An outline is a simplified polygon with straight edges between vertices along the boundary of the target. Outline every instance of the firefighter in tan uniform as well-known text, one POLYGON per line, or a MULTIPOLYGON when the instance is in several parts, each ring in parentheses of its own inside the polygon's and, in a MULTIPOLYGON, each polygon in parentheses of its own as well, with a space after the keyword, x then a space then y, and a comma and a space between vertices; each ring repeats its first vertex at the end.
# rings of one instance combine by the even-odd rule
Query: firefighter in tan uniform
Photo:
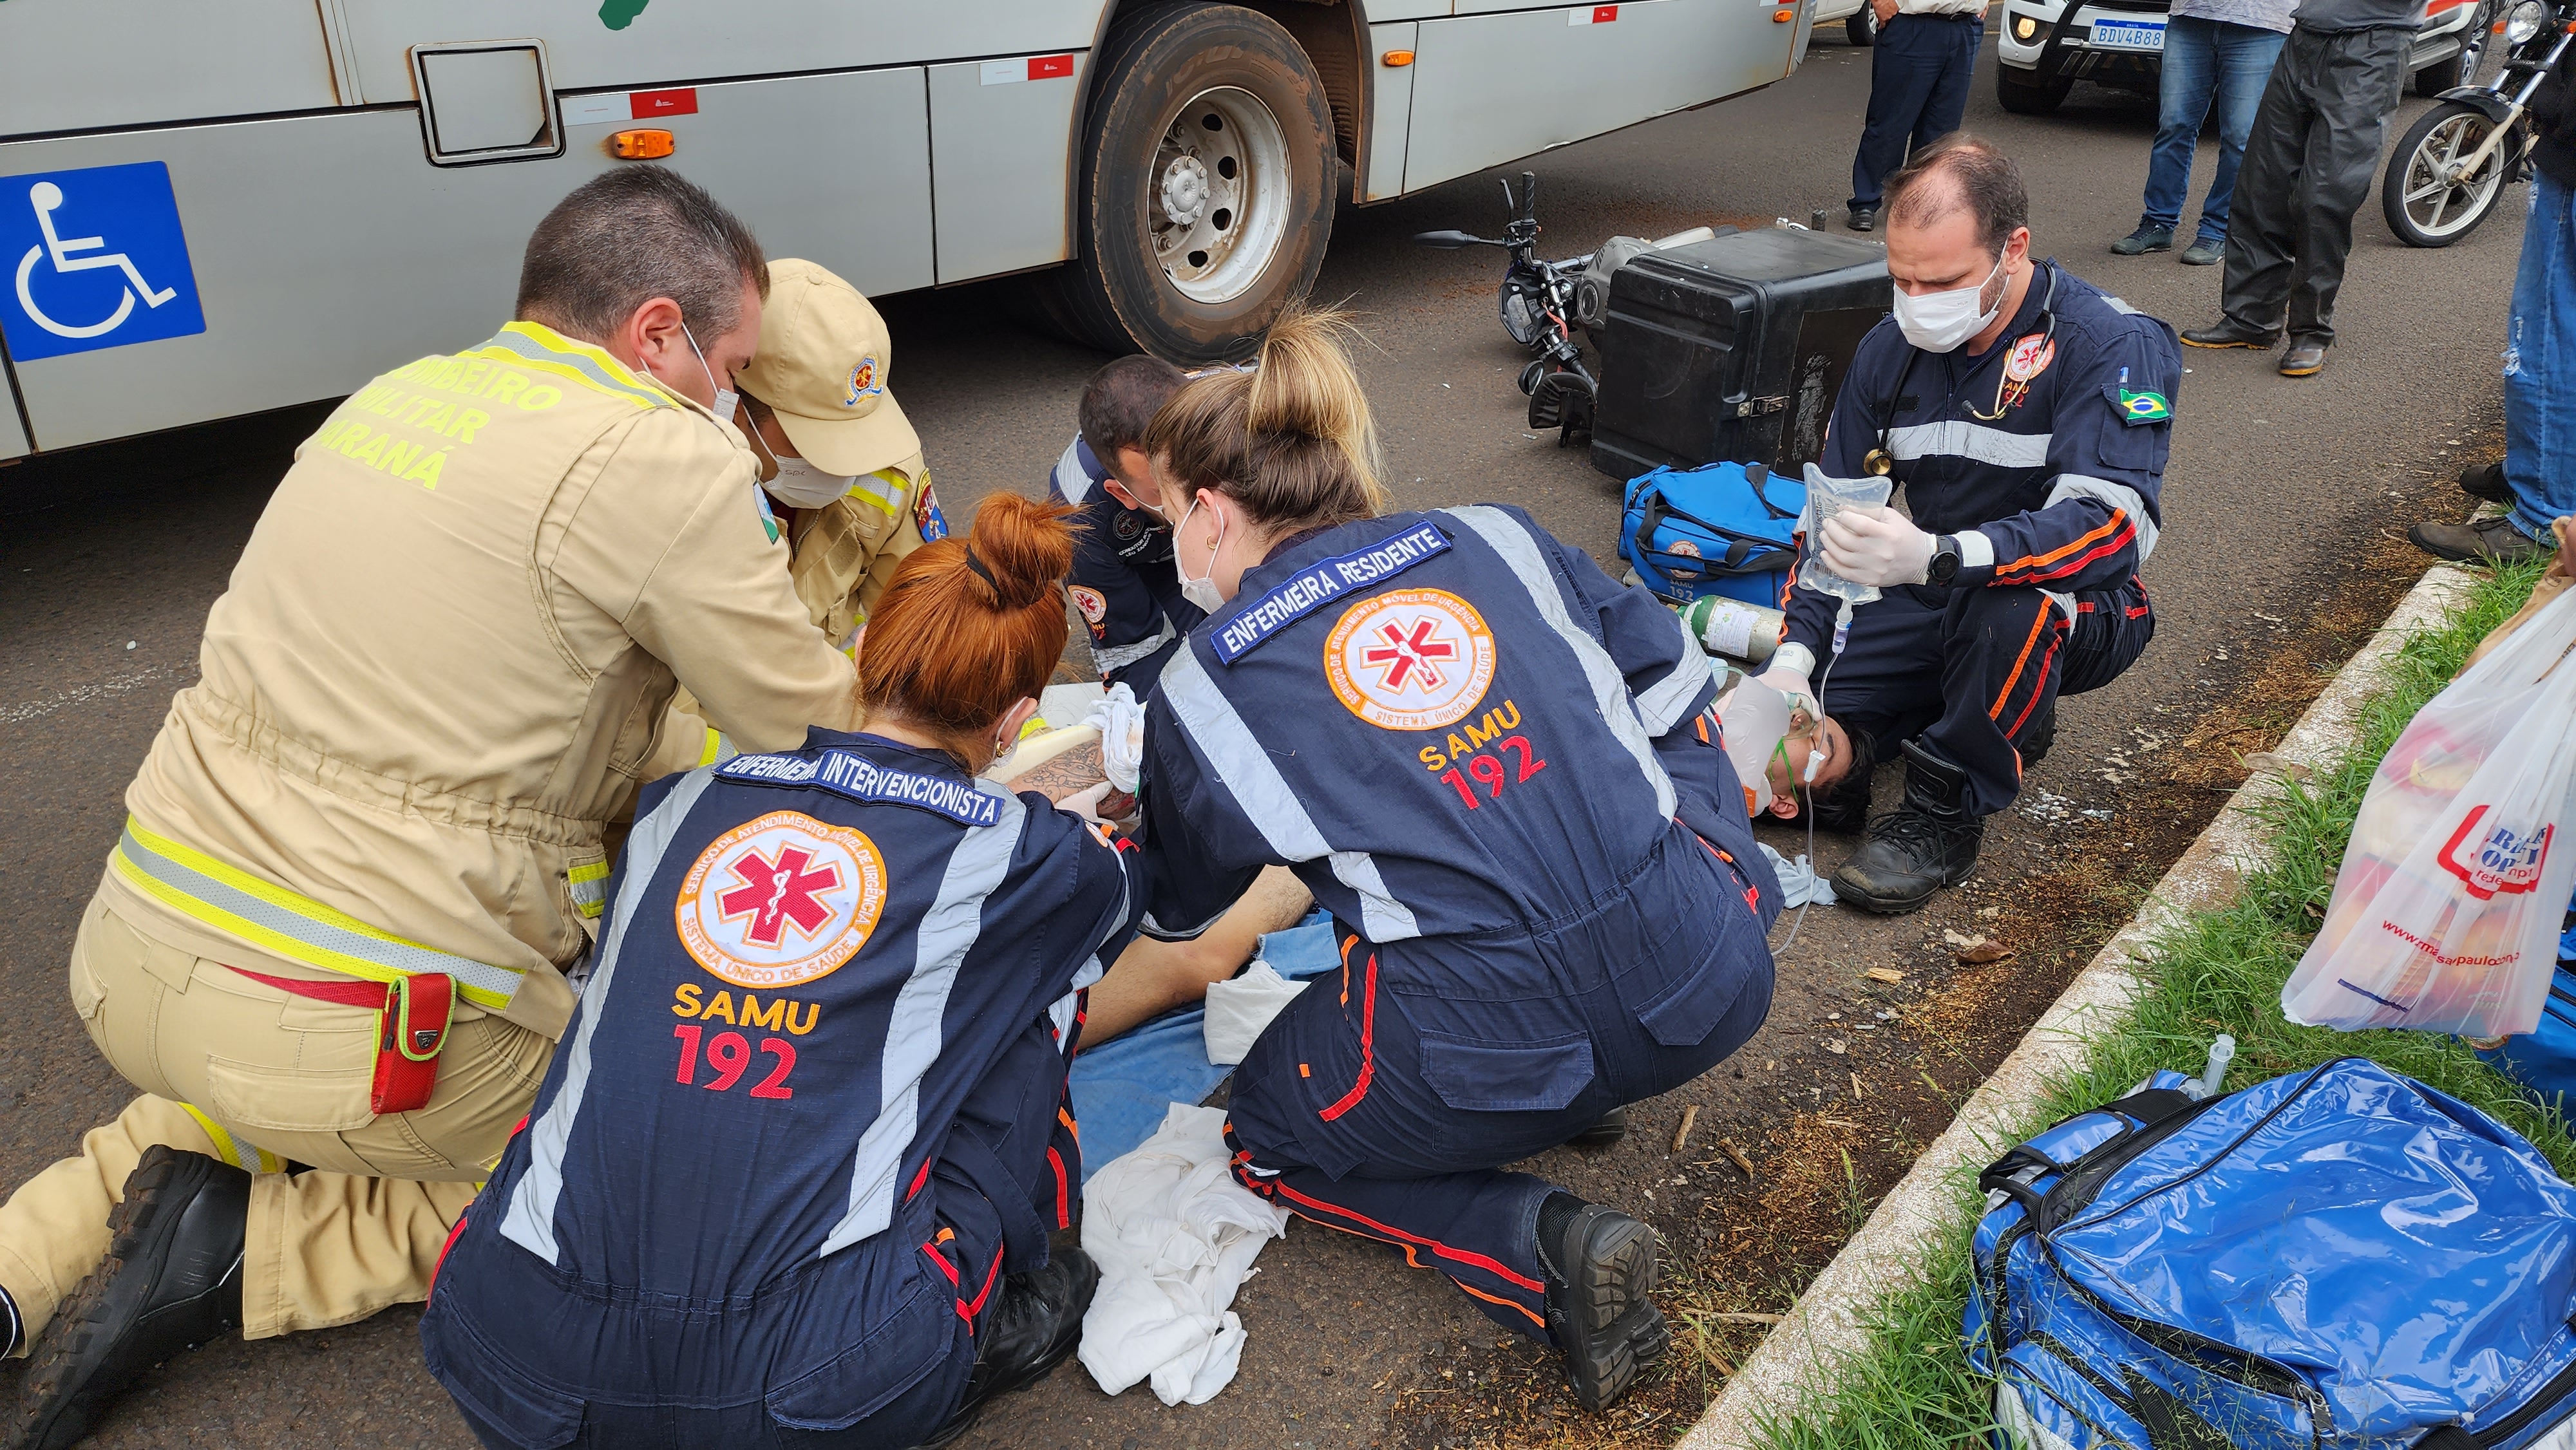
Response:
POLYGON ((127 797, 130 817, 71 953, 72 1005, 106 1057, 146 1094, 0 1207, 0 1279, 16 1350, 34 1349, 7 1447, 65 1447, 149 1365, 236 1326, 254 1338, 345 1323, 423 1296, 442 1244, 528 1106, 569 1017, 603 904, 605 837, 659 754, 676 685, 692 690, 708 720, 752 751, 795 749, 810 725, 855 726, 855 674, 792 591, 756 456, 714 410, 757 340, 766 268, 751 234, 702 191, 662 168, 634 167, 586 183, 549 214, 530 241, 515 320, 481 345, 397 367, 352 395, 297 451, 205 628, 201 682, 181 692, 127 797))
MULTIPOLYGON (((773 261, 758 350, 740 379, 736 422, 763 463, 763 482, 791 545, 788 568, 792 586, 812 621, 838 649, 855 658, 868 615, 897 565, 920 544, 946 535, 918 436, 889 390, 892 351, 888 330, 874 306, 849 283, 809 260, 773 261)), ((700 720, 682 719, 665 732, 677 754, 665 763, 674 770, 730 755, 730 744, 700 720)), ((673 706, 683 716, 703 717, 685 690, 673 706)))

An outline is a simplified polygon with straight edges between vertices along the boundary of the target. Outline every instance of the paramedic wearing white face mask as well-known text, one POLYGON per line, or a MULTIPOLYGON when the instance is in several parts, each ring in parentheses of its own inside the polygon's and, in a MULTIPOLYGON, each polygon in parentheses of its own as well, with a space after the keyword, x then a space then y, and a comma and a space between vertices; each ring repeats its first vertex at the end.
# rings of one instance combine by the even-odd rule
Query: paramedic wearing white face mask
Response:
POLYGON ((1855 769, 1811 805, 1824 829, 1857 830, 1867 816, 1872 762, 1906 758, 1901 807, 1868 823, 1868 839, 1835 876, 1838 899, 1888 914, 1911 911, 1973 871, 1985 817, 2007 806, 2054 735, 2056 697, 2101 687, 2137 659, 2154 631, 2139 571, 2153 550, 2180 362, 2173 330, 2031 253, 2027 196, 2013 163, 1982 140, 1958 133, 1927 148, 1888 182, 1885 226, 1894 315, 1864 338, 1844 382, 1819 468, 1836 479, 1887 474, 1902 488, 1904 508, 1844 509, 1805 542, 1831 571, 1885 592, 1854 613, 1843 655, 1831 659, 1838 600, 1804 588, 1791 590, 1784 639, 1763 681, 1811 699, 1821 674, 1824 712, 1849 732, 1855 769))

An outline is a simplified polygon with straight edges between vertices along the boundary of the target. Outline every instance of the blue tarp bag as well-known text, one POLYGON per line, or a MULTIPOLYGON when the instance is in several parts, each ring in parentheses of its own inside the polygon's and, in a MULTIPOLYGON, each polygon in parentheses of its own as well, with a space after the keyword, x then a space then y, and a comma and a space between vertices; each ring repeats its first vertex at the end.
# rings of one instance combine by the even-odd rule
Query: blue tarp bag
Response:
POLYGON ((2160 1073, 2131 1096, 2064 1121, 2009 1152, 1979 1178, 1989 1206, 1973 1238, 1974 1283, 1961 1331, 1971 1364, 1995 1378, 1996 1446, 2024 1450, 2562 1450, 2576 1439, 2576 1194, 2528 1142, 2469 1106, 2363 1059, 2345 1059, 2195 1102, 2179 1073, 2160 1073))
POLYGON ((1620 550, 1647 588, 1671 602, 1684 603, 1713 593, 1777 609, 1796 559, 1794 543, 1806 495, 1805 483, 1771 475, 1763 465, 1720 462, 1685 471, 1663 466, 1631 480, 1626 487, 1620 550))
MULTIPOLYGON (((2524 1088, 2527 1096, 2568 1116, 2576 1116, 2576 924, 2571 924, 2560 939, 2556 966, 2538 1026, 2530 1033, 2511 1036, 2479 1050, 2479 1057, 2524 1088)), ((2576 902, 2571 902, 2571 919, 2576 919, 2576 902)))

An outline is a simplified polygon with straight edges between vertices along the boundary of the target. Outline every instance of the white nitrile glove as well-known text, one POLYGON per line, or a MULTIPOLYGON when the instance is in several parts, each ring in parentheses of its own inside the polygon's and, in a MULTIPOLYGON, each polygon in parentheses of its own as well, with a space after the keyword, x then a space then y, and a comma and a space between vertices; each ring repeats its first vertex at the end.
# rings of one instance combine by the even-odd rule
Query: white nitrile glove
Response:
POLYGON ((1847 506, 1826 521, 1822 529, 1821 556, 1828 567, 1847 580, 1873 586, 1925 583, 1937 540, 1891 508, 1847 506))
POLYGON ((1104 773, 1120 792, 1134 793, 1140 777, 1145 710, 1126 683, 1114 685, 1103 699, 1094 705, 1084 721, 1101 730, 1104 773))

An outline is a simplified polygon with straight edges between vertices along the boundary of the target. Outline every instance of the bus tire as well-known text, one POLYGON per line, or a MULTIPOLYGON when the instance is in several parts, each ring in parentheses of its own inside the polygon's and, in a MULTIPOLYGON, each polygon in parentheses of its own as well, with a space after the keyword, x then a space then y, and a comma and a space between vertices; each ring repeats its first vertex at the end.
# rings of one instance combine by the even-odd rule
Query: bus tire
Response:
POLYGON ((1336 171, 1333 124, 1325 86, 1303 49, 1278 22, 1242 6, 1175 0, 1120 17, 1098 54, 1090 85, 1092 99, 1075 188, 1075 258, 1038 282, 1046 313, 1075 339, 1118 353, 1141 349, 1186 365, 1247 357, 1277 314, 1314 284, 1333 220, 1336 171))

